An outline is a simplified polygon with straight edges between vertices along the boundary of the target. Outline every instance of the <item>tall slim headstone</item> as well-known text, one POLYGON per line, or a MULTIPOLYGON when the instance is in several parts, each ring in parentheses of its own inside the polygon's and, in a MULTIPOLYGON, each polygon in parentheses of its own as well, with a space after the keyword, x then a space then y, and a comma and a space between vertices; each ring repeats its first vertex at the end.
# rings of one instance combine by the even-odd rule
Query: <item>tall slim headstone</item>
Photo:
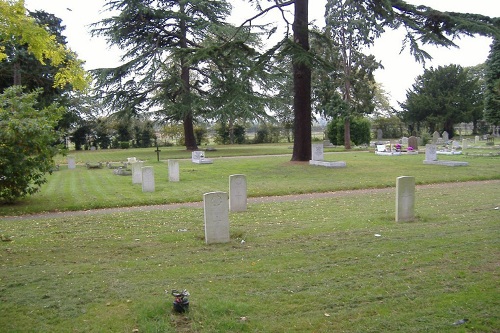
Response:
POLYGON ((379 141, 383 139, 383 133, 382 129, 377 129, 377 140, 379 141))
POLYGON ((145 192, 154 192, 155 190, 154 170, 152 166, 146 166, 148 167, 143 167, 141 168, 142 178, 142 191, 145 192))
POLYGON ((395 218, 396 222, 401 222, 410 221, 414 220, 415 194, 415 178, 407 176, 402 176, 397 178, 396 189, 396 216, 395 218))
POLYGON ((219 243, 226 243, 230 241, 229 224, 229 213, 228 194, 225 192, 210 192, 203 195, 204 211, 205 239, 206 244, 219 243))
POLYGON ((435 131, 432 136, 432 143, 435 144, 436 144, 441 137, 439 133, 440 132, 435 131))
POLYGON ((437 150, 436 145, 432 144, 427 144, 425 147, 425 160, 428 161, 437 161, 437 150))
POLYGON ((132 184, 141 184, 142 182, 142 172, 143 162, 141 161, 137 161, 132 163, 131 162, 132 174, 132 184))
POLYGON ((68 169, 75 169, 76 167, 76 160, 75 156, 71 155, 68 155, 67 157, 68 169))
POLYGON ((443 141, 446 143, 449 141, 449 133, 447 131, 443 131, 442 136, 443 141))
POLYGON ((246 176, 241 174, 234 175, 230 175, 229 180, 229 210, 233 212, 239 212, 247 210, 247 185, 246 176))
POLYGON ((323 161, 324 159, 324 151, 323 144, 312 144, 312 158, 310 158, 314 161, 323 161))
POLYGON ((179 162, 177 160, 173 160, 169 159, 168 162, 168 173, 169 181, 172 182, 179 182, 180 178, 179 166, 179 162))

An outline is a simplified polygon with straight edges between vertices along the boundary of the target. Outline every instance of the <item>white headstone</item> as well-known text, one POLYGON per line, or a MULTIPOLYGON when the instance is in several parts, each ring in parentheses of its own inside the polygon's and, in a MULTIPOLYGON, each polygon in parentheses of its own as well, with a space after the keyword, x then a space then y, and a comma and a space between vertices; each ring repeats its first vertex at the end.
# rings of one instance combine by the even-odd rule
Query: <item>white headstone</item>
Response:
POLYGON ((229 224, 229 211, 228 194, 224 192, 210 192, 203 195, 204 209, 205 240, 206 244, 219 243, 226 243, 230 241, 229 224))
POLYGON ((435 131, 433 134, 432 142, 435 144, 437 143, 439 139, 441 139, 439 132, 435 131))
POLYGON ((407 137, 402 137, 401 142, 402 145, 404 146, 408 146, 409 138, 407 137))
POLYGON ((141 161, 137 161, 132 163, 131 162, 132 174, 132 184, 141 184, 142 182, 142 172, 143 162, 141 161))
POLYGON ((443 131, 442 136, 443 141, 446 143, 449 141, 449 133, 447 131, 443 131))
POLYGON ((235 175, 230 175, 229 180, 229 207, 230 211, 236 212, 245 211, 247 210, 247 187, 246 176, 241 174, 237 174, 235 175))
POLYGON ((467 139, 462 139, 462 149, 466 149, 468 147, 467 143, 467 139))
POLYGON ((136 157, 131 157, 127 158, 127 163, 133 163, 137 162, 136 157))
POLYGON ((75 156, 69 155, 67 157, 68 169, 75 169, 76 167, 76 160, 75 156))
POLYGON ((436 161, 437 159, 437 154, 436 145, 432 144, 427 144, 425 147, 425 160, 428 161, 436 161))
POLYGON ((478 144, 480 140, 480 137, 479 136, 475 136, 475 144, 478 144))
POLYGON ((396 191, 396 222, 410 221, 414 220, 415 194, 415 178, 407 176, 402 176, 397 178, 396 191))
POLYGON ((177 160, 173 160, 169 159, 168 162, 168 173, 169 181, 172 182, 179 182, 180 178, 179 166, 179 162, 177 160))
POLYGON ((142 191, 145 192, 154 192, 155 190, 154 170, 152 166, 146 166, 148 167, 143 167, 141 168, 142 174, 142 191))
POLYGON ((324 159, 324 151, 323 144, 312 144, 312 156, 311 160, 316 161, 323 161, 324 159))

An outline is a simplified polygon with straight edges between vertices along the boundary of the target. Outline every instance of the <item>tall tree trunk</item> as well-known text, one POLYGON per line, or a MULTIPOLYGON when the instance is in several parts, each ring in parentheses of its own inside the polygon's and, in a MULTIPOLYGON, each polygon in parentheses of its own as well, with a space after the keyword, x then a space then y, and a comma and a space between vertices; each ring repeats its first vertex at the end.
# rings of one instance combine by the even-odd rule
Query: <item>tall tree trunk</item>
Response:
POLYGON ((21 84, 21 66, 19 61, 17 61, 14 63, 13 70, 13 85, 16 86, 20 86, 21 84))
POLYGON ((351 144, 350 125, 350 120, 349 116, 346 116, 344 120, 344 148, 347 149, 351 149, 351 144))
MULTIPOLYGON (((189 68, 186 64, 184 59, 181 59, 181 79, 183 86, 183 98, 182 96, 183 109, 185 108, 183 117, 183 121, 185 144, 186 149, 194 151, 198 149, 194 133, 193 118, 192 108, 189 93, 190 95, 190 75, 189 68)), ((187 48, 187 29, 185 20, 181 18, 180 25, 181 32, 180 45, 181 48, 187 48)), ((184 4, 180 3, 180 11, 185 14, 184 4)))
MULTIPOLYGON (((293 61, 294 107, 294 143, 293 148, 292 161, 307 161, 311 159, 311 68, 306 64, 296 60, 293 61)), ((304 50, 309 51, 308 16, 308 0, 295 0, 295 14, 293 26, 294 42, 300 45, 304 50)))

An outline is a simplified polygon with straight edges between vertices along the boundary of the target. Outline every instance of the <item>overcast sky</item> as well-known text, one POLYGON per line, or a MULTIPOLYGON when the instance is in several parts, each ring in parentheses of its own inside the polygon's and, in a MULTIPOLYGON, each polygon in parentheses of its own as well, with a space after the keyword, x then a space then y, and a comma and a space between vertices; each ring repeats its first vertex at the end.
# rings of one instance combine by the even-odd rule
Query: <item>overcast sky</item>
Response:
MULTIPOLYGON (((105 67, 114 67, 118 62, 120 54, 116 48, 109 48, 104 40, 90 37, 88 25, 98 21, 107 15, 101 11, 106 0, 26 0, 26 7, 30 10, 44 10, 62 19, 69 47, 78 54, 79 58, 86 62, 85 69, 91 69, 105 67)), ((417 76, 423 73, 423 66, 415 62, 407 49, 400 54, 403 33, 396 31, 388 31, 378 40, 370 51, 385 68, 376 72, 376 80, 383 84, 384 88, 391 96, 392 105, 396 107, 397 101, 404 102, 406 90, 410 88, 417 76)), ((465 37, 455 42, 461 47, 450 49, 429 47, 425 48, 434 59, 426 64, 426 67, 453 64, 458 64, 462 66, 472 66, 483 63, 487 58, 492 40, 484 37, 465 37)), ((466 12, 481 14, 496 17, 500 16, 500 6, 498 0, 406 0, 410 3, 425 5, 443 11, 466 12)), ((234 12, 231 20, 236 23, 252 16, 251 11, 244 0, 233 0, 234 12)), ((311 20, 316 19, 318 25, 324 24, 323 16, 326 0, 310 0, 309 10, 311 20)), ((263 20, 270 21, 276 21, 280 19, 279 15, 268 14, 263 20)))

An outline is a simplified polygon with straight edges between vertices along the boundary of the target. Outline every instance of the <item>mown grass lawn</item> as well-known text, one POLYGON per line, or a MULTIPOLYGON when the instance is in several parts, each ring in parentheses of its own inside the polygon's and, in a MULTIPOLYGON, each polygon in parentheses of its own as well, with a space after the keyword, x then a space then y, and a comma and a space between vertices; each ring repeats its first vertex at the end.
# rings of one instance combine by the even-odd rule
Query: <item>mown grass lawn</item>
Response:
MULTIPOLYGON (((337 169, 311 166, 306 162, 297 163, 290 162, 291 154, 268 156, 232 156, 233 152, 224 152, 224 148, 218 148, 217 152, 207 152, 207 157, 213 159, 214 163, 209 165, 194 164, 188 159, 179 159, 180 167, 180 182, 168 182, 168 170, 167 161, 145 160, 144 165, 154 167, 156 192, 152 193, 143 193, 140 185, 132 185, 131 176, 115 176, 111 169, 86 169, 83 162, 94 158, 89 162, 126 161, 127 156, 141 158, 154 152, 149 149, 135 150, 84 152, 76 160, 81 163, 73 170, 68 170, 66 164, 48 177, 48 181, 37 194, 24 199, 13 205, 0 205, 0 216, 15 215, 51 211, 84 210, 88 209, 201 201, 204 193, 215 191, 228 191, 229 176, 233 174, 246 174, 248 185, 248 196, 253 197, 333 191, 349 189, 393 187, 398 176, 414 176, 418 184, 475 180, 500 179, 500 157, 469 157, 464 155, 448 156, 440 156, 439 159, 465 161, 470 165, 466 167, 451 167, 423 165, 424 154, 397 156, 378 156, 370 152, 357 151, 348 153, 330 152, 325 153, 325 161, 346 161, 347 168, 337 169), (221 155, 226 157, 215 157, 221 155)), ((283 146, 265 146, 259 150, 251 146, 234 149, 257 151, 279 151, 283 146)))
POLYGON ((205 246, 202 209, 194 208, 102 215, 67 216, 59 218, 30 218, 14 221, 0 220, 0 326, 2 332, 496 332, 500 329, 499 304, 499 276, 500 182, 492 181, 417 188, 416 221, 409 223, 394 223, 394 191, 367 193, 354 192, 331 198, 250 204, 247 212, 230 214, 231 243, 205 246), (192 310, 184 316, 171 313, 173 298, 164 292, 174 289, 189 289, 192 310), (452 324, 466 317, 467 323, 456 326, 452 324))

